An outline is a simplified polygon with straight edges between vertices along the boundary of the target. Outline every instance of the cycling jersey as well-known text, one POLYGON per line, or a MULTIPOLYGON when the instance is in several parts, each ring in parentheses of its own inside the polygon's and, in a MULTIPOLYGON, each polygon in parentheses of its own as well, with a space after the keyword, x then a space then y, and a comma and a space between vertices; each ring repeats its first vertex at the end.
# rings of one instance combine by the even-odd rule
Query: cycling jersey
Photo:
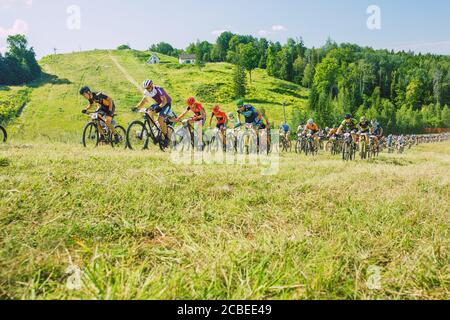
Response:
POLYGON ((144 95, 146 98, 150 98, 154 99, 157 104, 162 104, 162 98, 165 97, 168 105, 171 105, 172 100, 171 98, 163 88, 155 86, 153 90, 151 92, 147 90, 144 90, 144 95))
POLYGON ((312 131, 316 133, 317 132, 320 130, 318 126, 316 125, 318 124, 309 124, 306 126, 306 130, 312 131))
POLYGON ((379 125, 375 127, 374 126, 373 133, 376 136, 380 136, 382 131, 382 127, 379 125))
POLYGON ((187 111, 191 111, 198 117, 200 117, 202 112, 202 110, 204 110, 203 106, 200 103, 196 102, 193 105, 188 107, 187 110, 187 111))
POLYGON ((100 92, 101 93, 92 93, 93 97, 89 99, 89 103, 92 105, 96 103, 100 106, 100 107, 98 111, 105 114, 105 115, 113 117, 115 112, 115 106, 113 101, 112 104, 109 100, 110 98, 106 95, 100 92))
POLYGON ((252 124, 258 122, 259 122, 257 118, 258 118, 258 113, 254 107, 250 105, 246 105, 244 106, 245 110, 243 111, 238 110, 238 114, 242 114, 244 116, 246 124, 252 124))
POLYGON ((233 128, 235 128, 235 129, 241 126, 241 125, 240 121, 236 118, 232 118, 234 119, 229 119, 230 122, 233 128))
POLYGON ((345 120, 342 122, 341 127, 346 130, 351 131, 352 131, 357 129, 358 121, 354 119, 351 119, 351 121, 349 123, 345 120))
POLYGON ((371 124, 369 122, 363 123, 360 122, 358 125, 358 128, 359 126, 361 132, 364 133, 368 133, 370 130, 371 124))
POLYGON ((228 118, 225 112, 220 111, 216 113, 213 112, 212 115, 214 118, 215 116, 217 120, 217 124, 226 124, 228 118))
POLYGON ((285 131, 283 132, 287 133, 291 130, 290 129, 289 125, 285 124, 286 125, 281 125, 280 128, 280 130, 285 131))

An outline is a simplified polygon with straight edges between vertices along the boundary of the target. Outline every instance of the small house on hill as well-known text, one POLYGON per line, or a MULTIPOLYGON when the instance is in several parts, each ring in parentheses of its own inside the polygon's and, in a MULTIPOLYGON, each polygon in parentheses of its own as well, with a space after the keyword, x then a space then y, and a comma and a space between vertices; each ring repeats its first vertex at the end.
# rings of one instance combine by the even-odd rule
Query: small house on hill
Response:
POLYGON ((159 64, 160 62, 160 61, 159 57, 155 54, 153 54, 149 59, 147 62, 147 64, 159 64))
POLYGON ((196 59, 196 55, 194 54, 184 54, 179 56, 179 63, 182 64, 195 64, 196 59))

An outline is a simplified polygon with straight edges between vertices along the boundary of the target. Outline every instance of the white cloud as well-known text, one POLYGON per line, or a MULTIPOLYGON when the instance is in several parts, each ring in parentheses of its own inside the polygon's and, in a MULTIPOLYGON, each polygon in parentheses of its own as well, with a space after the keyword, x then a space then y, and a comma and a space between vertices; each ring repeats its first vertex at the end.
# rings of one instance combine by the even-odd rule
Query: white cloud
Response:
POLYGON ((220 30, 215 30, 210 33, 213 35, 218 36, 225 32, 229 32, 231 30, 227 29, 222 29, 220 30))
POLYGON ((279 32, 284 32, 288 30, 285 26, 281 25, 273 25, 270 30, 267 30, 263 29, 258 31, 257 34, 262 37, 264 37, 275 34, 279 32))
POLYGON ((5 54, 5 53, 7 50, 7 48, 5 47, 0 47, 0 54, 5 54))
POLYGON ((25 35, 28 34, 28 26, 27 22, 19 19, 16 19, 12 27, 7 29, 0 27, 0 38, 2 38, 10 36, 10 35, 23 34, 25 35))
POLYGON ((0 8, 10 8, 18 6, 22 6, 22 5, 28 8, 31 8, 33 4, 33 0, 0 0, 0 8))
POLYGON ((287 31, 288 30, 285 26, 281 25, 273 25, 272 27, 272 31, 277 32, 287 31))

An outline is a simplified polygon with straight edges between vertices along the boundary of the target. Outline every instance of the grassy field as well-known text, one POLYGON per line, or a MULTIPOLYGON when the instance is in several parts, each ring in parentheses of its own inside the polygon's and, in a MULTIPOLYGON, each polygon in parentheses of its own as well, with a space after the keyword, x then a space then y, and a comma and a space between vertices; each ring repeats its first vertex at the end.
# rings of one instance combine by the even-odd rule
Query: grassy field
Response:
MULTIPOLYGON (((174 96, 176 112, 180 112, 186 97, 193 94, 210 106, 217 100, 229 111, 235 110, 230 96, 232 68, 227 64, 208 64, 202 69, 192 66, 179 66, 174 58, 162 57, 163 64, 155 66, 144 65, 149 53, 95 51, 46 57, 40 62, 46 73, 42 79, 25 87, 0 88, 0 101, 9 101, 16 91, 23 99, 10 105, 28 104, 22 115, 7 127, 12 140, 0 146, 0 299, 357 299, 448 299, 450 287, 449 253, 450 171, 450 143, 424 145, 404 155, 382 155, 379 159, 348 164, 325 155, 310 159, 292 154, 282 155, 278 175, 263 176, 259 167, 248 165, 175 165, 168 156, 155 149, 145 152, 104 149, 86 150, 80 147, 81 132, 87 120, 79 111, 86 105, 77 92, 84 83, 113 96, 117 103, 120 123, 125 124, 139 117, 127 111, 142 98, 134 83, 150 77, 166 88, 174 96)), ((282 119, 282 100, 287 102, 289 116, 294 108, 304 108, 308 90, 267 76, 263 70, 256 70, 249 97, 251 103, 266 108, 269 117, 279 124, 282 119)))
POLYGON ((382 299, 448 299, 450 284, 449 271, 450 147, 448 143, 421 146, 407 155, 384 155, 373 161, 347 164, 323 155, 314 160, 293 155, 282 155, 280 173, 273 176, 261 176, 259 168, 251 166, 178 166, 170 162, 167 154, 155 152, 110 151, 107 147, 88 152, 75 144, 15 143, 0 146, 0 298, 62 299, 382 299), (69 289, 75 273, 81 282, 69 289))
MULTIPOLYGON (((174 99, 174 110, 179 113, 184 109, 186 99, 194 94, 210 111, 215 103, 220 103, 226 111, 236 111, 232 91, 232 65, 224 63, 208 64, 203 68, 179 65, 177 59, 160 55, 162 63, 158 65, 145 65, 150 53, 130 51, 100 51, 48 56, 42 59, 40 63, 46 75, 28 87, 32 90, 26 110, 22 117, 9 128, 12 137, 18 139, 63 142, 79 142, 82 131, 87 119, 80 112, 88 103, 77 93, 81 86, 88 85, 93 89, 104 92, 112 97, 117 105, 118 121, 125 126, 140 116, 130 113, 131 107, 135 106, 142 97, 142 89, 137 89, 133 82, 140 86, 143 80, 149 78, 154 80, 156 84, 164 87, 174 99)), ((305 107, 308 94, 307 90, 288 82, 269 77, 264 70, 254 70, 253 82, 249 87, 248 101, 259 108, 265 108, 270 119, 279 125, 284 117, 282 103, 287 102, 287 116, 291 117, 293 108, 301 109, 305 107)), ((5 89, 16 89, 3 87, 0 91, 0 102, 5 89)))

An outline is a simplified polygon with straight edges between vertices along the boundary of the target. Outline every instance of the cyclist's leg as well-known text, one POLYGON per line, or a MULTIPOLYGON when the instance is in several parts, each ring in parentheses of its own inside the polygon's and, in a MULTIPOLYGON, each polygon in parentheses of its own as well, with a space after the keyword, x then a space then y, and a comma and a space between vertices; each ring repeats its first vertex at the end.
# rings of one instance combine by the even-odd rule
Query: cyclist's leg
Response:
POLYGON ((106 115, 105 118, 105 122, 112 134, 113 135, 117 134, 116 133, 116 131, 114 125, 112 124, 113 122, 113 117, 110 115, 106 115))
POLYGON ((166 123, 166 119, 169 117, 172 112, 171 105, 168 105, 162 109, 159 114, 158 122, 160 126, 162 132, 165 138, 166 137, 167 139, 168 132, 168 128, 166 123))

